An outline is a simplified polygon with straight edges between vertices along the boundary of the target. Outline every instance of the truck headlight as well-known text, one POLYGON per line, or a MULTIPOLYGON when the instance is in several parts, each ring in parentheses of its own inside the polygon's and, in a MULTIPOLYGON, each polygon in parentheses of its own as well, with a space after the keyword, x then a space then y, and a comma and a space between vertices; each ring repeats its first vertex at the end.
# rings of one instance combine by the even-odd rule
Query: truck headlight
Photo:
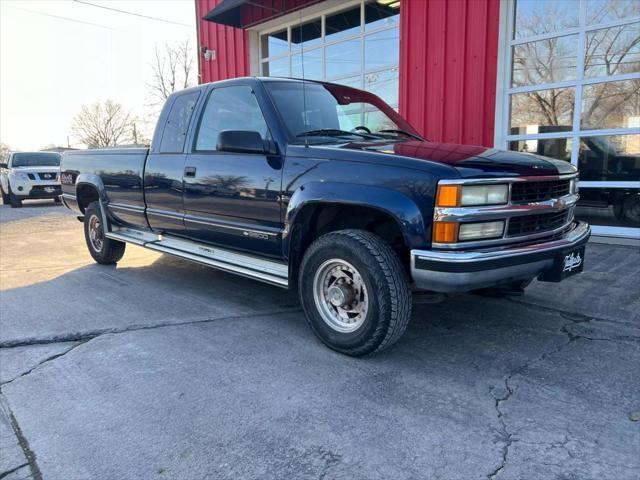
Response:
POLYGON ((496 184, 494 185, 439 185, 437 195, 437 206, 442 207, 476 206, 489 205, 500 205, 508 203, 509 189, 508 184, 496 184))
POLYGON ((498 238, 502 237, 505 223, 504 221, 490 221, 492 222, 468 223, 464 223, 459 226, 458 240, 462 241, 482 239, 498 238))
POLYGON ((12 174, 16 179, 25 181, 29 180, 28 174, 24 173, 15 172, 12 174))

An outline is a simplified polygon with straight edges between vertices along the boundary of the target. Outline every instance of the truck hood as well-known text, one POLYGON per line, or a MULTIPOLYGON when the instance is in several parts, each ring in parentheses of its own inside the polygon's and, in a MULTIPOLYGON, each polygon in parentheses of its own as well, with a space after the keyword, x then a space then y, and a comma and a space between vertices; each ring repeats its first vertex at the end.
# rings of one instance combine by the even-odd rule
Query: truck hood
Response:
POLYGON ((361 152, 365 154, 360 158, 349 155, 349 160, 359 160, 377 163, 383 163, 397 166, 401 164, 413 168, 425 167, 429 164, 437 163, 453 167, 462 178, 486 177, 534 176, 555 175, 575 172, 576 168, 567 162, 532 154, 501 150, 478 146, 431 142, 414 140, 396 142, 353 142, 341 144, 316 146, 311 148, 325 151, 323 156, 334 157, 329 152, 334 150, 336 159, 344 158, 343 152, 361 152))

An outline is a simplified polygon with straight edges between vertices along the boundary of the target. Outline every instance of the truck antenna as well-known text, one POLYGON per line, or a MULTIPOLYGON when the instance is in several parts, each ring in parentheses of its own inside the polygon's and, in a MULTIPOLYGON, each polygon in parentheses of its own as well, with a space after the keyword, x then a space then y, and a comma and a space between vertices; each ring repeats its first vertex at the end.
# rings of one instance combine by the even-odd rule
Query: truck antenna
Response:
MULTIPOLYGON (((301 51, 300 55, 302 75, 302 81, 303 109, 303 128, 306 128, 308 117, 307 119, 306 98, 306 84, 304 68, 304 52, 303 39, 302 10, 300 10, 299 15, 299 23, 300 41, 301 51)), ((308 136, 304 134, 304 142, 305 148, 309 148, 308 140, 308 136)))

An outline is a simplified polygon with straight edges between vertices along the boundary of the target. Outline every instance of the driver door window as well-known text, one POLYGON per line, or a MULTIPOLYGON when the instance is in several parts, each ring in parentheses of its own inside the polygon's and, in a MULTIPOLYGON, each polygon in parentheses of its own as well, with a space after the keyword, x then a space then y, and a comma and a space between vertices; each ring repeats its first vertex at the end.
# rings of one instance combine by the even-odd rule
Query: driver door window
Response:
POLYGON ((213 151, 217 150, 218 135, 223 131, 230 130, 253 131, 258 132, 264 140, 269 136, 267 125, 251 88, 247 86, 235 86, 215 89, 211 93, 204 111, 202 117, 197 136, 195 151, 213 151))

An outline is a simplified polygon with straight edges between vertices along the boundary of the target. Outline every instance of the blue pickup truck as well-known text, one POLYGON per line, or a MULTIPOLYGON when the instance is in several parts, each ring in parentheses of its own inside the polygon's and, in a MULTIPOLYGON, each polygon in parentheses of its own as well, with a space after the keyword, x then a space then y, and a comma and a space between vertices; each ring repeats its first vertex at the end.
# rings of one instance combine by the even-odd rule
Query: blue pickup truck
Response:
POLYGON ((329 347, 349 355, 362 356, 391 346, 403 333, 411 317, 412 291, 451 293, 490 289, 519 292, 534 279, 556 282, 581 271, 590 228, 585 222, 573 220, 578 191, 576 168, 567 163, 535 155, 427 141, 379 97, 363 91, 329 83, 277 78, 242 78, 208 84, 173 93, 162 110, 150 149, 109 149, 65 152, 61 165, 62 201, 83 220, 87 247, 97 263, 111 264, 121 260, 127 242, 286 288, 297 288, 310 329, 329 347))

